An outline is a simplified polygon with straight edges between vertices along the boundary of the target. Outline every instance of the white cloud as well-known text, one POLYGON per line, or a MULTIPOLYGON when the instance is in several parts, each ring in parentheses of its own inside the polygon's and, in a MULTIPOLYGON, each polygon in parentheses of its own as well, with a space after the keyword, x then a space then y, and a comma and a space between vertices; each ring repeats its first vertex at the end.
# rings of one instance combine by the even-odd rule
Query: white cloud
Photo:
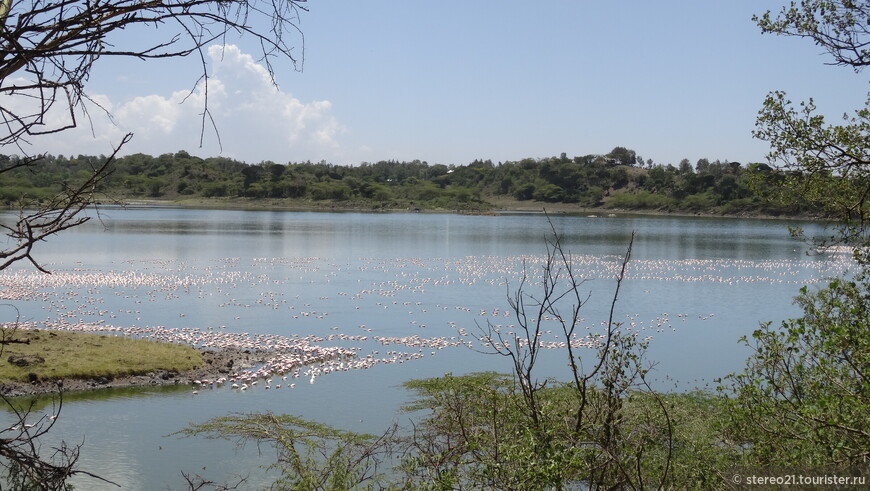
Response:
MULTIPOLYGON (((91 124, 80 120, 79 128, 43 138, 33 138, 33 150, 65 155, 109 153, 127 131, 134 134, 133 140, 122 150, 123 154, 140 152, 155 155, 184 149, 202 156, 224 155, 253 163, 263 160, 286 161, 333 159, 341 154, 341 145, 338 138, 345 129, 332 114, 332 104, 327 100, 305 102, 275 87, 266 68, 235 45, 208 47, 211 72, 207 87, 202 81, 192 91, 180 89, 168 94, 133 95, 123 100, 111 100, 103 95, 92 95, 93 99, 112 114, 112 122, 100 109, 90 108, 91 124), (199 148, 206 100, 209 113, 217 129, 217 135, 206 117, 202 149, 199 148)), ((191 81, 179 80, 180 88, 191 81)))
POLYGON ((159 134, 170 135, 175 128, 182 111, 181 100, 174 95, 168 99, 164 98, 158 95, 152 95, 136 97, 121 106, 118 110, 116 116, 121 123, 137 122, 145 134, 159 134))
POLYGON ((267 69, 263 65, 256 63, 252 56, 244 53, 235 45, 212 45, 207 51, 214 67, 214 74, 220 78, 221 73, 230 77, 247 78, 254 80, 258 79, 257 85, 264 86, 272 86, 272 81, 267 69))

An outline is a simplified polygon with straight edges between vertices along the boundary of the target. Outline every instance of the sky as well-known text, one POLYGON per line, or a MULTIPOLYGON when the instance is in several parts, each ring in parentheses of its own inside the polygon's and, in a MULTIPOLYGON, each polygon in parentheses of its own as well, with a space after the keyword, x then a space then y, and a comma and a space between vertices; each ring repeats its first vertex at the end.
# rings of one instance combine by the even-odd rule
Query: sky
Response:
MULTIPOLYGON (((248 38, 227 38, 227 45, 206 48, 210 79, 208 103, 217 131, 208 124, 202 134, 203 90, 196 84, 202 69, 197 58, 170 60, 99 59, 85 88, 112 116, 111 121, 101 110, 90 110, 91 121, 74 130, 31 140, 34 150, 59 155, 108 155, 128 131, 135 135, 119 152, 158 155, 183 150, 201 157, 224 156, 249 163, 323 161, 346 166, 383 160, 422 160, 431 164, 464 165, 478 158, 500 162, 560 155, 604 154, 619 145, 661 164, 704 158, 748 163, 765 161, 768 144, 751 138, 757 114, 767 93, 783 89, 794 102, 813 98, 823 112, 834 119, 863 105, 868 91, 867 79, 847 68, 825 65, 830 60, 812 41, 761 34, 751 17, 768 9, 778 11, 784 2, 757 0, 684 1, 668 0, 582 1, 444 0, 439 2, 331 0, 310 0, 298 23, 305 40, 296 39, 303 63, 295 67, 286 59, 275 64, 275 86, 257 55, 257 46, 248 38)), ((114 39, 118 46, 132 39, 114 39)))

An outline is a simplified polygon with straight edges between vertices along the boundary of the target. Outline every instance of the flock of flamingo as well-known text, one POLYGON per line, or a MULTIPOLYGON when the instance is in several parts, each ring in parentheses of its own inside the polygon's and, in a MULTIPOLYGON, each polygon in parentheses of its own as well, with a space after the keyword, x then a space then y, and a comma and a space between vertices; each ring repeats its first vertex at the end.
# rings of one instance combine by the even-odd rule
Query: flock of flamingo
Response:
MULTIPOLYGON (((213 380, 199 380, 194 389, 225 387, 235 390, 294 388, 298 377, 313 383, 318 377, 332 373, 372 368, 377 365, 401 364, 436 354, 439 350, 462 347, 482 351, 492 350, 495 343, 520 347, 535 342, 544 349, 597 348, 607 321, 581 318, 569 339, 556 316, 544 315, 532 342, 518 326, 523 324, 509 305, 493 306, 507 301, 505 293, 521 284, 531 296, 541 287, 544 256, 499 257, 362 259, 345 264, 321 258, 232 258, 210 261, 126 261, 107 271, 60 267, 49 275, 25 269, 0 272, 0 300, 16 308, 3 310, 2 326, 23 329, 49 329, 114 334, 190 345, 202 349, 230 348, 268 352, 271 356, 266 363, 213 380), (431 331, 441 335, 423 336, 431 331)), ((689 259, 685 260, 636 260, 630 262, 627 280, 686 282, 805 284, 838 273, 845 261, 689 259)), ((693 324, 714 318, 715 313, 659 313, 642 319, 640 314, 620 315, 619 326, 647 343, 658 333, 676 330, 675 323, 693 324)), ((613 280, 621 264, 618 256, 572 256, 572 270, 584 279, 613 280)))

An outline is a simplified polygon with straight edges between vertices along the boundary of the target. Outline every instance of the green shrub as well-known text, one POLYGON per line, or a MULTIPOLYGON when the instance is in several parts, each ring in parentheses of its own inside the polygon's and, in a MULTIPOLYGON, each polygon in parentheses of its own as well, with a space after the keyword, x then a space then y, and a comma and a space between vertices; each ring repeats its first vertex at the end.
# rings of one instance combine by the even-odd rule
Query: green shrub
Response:
POLYGON ((672 208, 675 204, 675 200, 666 196, 643 191, 636 193, 613 193, 604 205, 608 208, 623 209, 640 209, 663 210, 672 208))

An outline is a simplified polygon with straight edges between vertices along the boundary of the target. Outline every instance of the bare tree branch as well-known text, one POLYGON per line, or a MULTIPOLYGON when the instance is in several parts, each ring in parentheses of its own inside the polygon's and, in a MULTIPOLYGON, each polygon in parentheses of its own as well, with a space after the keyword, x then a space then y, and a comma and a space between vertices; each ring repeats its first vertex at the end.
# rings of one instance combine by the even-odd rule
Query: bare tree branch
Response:
POLYGON ((50 201, 35 211, 31 209, 32 203, 22 202, 17 222, 9 225, 0 223, 0 229, 4 230, 7 237, 16 242, 14 246, 0 252, 0 271, 17 261, 24 260, 31 262, 40 271, 48 273, 33 257, 32 252, 35 245, 60 232, 87 222, 91 217, 81 215, 93 202, 93 197, 101 181, 108 176, 113 162, 120 148, 132 138, 132 134, 128 134, 109 157, 96 167, 82 183, 65 189, 50 201))
MULTIPOLYGON (((0 120, 7 130, 0 137, 0 146, 15 145, 28 136, 55 133, 77 126, 76 110, 83 110, 87 97, 85 86, 95 63, 104 56, 144 59, 180 58, 197 53, 202 63, 203 82, 207 90, 208 80, 203 50, 213 43, 225 43, 228 34, 254 38, 260 46, 260 56, 274 82, 274 63, 278 58, 288 60, 296 69, 301 69, 304 51, 304 38, 298 26, 300 11, 305 11, 304 0, 276 0, 269 2, 250 0, 112 0, 107 1, 69 0, 30 0, 13 3, 0 24, 0 120), (135 42, 126 41, 118 47, 116 38, 122 30, 134 30, 140 34, 135 42)), ((207 105, 203 111, 203 126, 209 116, 207 105)))

